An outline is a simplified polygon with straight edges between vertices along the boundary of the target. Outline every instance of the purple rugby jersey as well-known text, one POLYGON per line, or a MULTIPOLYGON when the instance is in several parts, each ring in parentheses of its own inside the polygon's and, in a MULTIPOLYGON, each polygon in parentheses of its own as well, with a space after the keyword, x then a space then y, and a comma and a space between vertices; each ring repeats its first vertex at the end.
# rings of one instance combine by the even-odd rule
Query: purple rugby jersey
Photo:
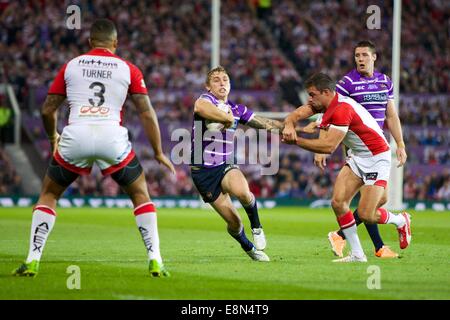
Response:
POLYGON ((336 91, 341 94, 352 98, 368 110, 371 115, 377 122, 379 126, 383 129, 385 118, 388 100, 394 99, 393 92, 393 84, 389 77, 379 72, 375 71, 373 77, 369 78, 364 77, 354 68, 353 70, 346 74, 336 85, 336 91))
MULTIPOLYGON (((234 136, 238 123, 245 124, 249 122, 253 118, 254 114, 252 110, 243 105, 234 103, 229 100, 225 103, 231 108, 235 120, 233 126, 223 131, 208 131, 206 125, 206 119, 194 113, 193 125, 191 135, 192 139, 191 148, 191 165, 200 166, 207 168, 211 168, 216 167, 225 163, 234 164, 234 136), (196 147, 201 141, 201 148, 196 149, 196 147)), ((212 93, 202 93, 199 98, 207 100, 218 108, 219 102, 212 93)))

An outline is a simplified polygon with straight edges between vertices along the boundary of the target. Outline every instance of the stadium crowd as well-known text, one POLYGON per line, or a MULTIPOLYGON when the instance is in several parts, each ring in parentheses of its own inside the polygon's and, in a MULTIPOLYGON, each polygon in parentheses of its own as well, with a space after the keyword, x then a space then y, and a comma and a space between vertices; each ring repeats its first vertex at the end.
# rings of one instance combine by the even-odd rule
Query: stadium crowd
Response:
POLYGON ((0 195, 5 194, 19 194, 21 190, 21 184, 22 180, 21 176, 17 173, 13 164, 11 160, 4 150, 4 149, 0 147, 0 195))
MULTIPOLYGON (((366 24, 368 2, 358 0, 301 2, 290 0, 279 2, 273 0, 270 14, 258 14, 256 1, 229 1, 221 2, 221 64, 228 68, 235 93, 232 98, 259 111, 291 111, 299 102, 297 91, 302 88, 302 80, 312 72, 320 69, 338 78, 353 68, 352 52, 356 39, 375 39, 379 52, 378 69, 390 75, 390 59, 392 10, 389 2, 375 1, 382 9, 381 31, 359 27, 366 24), (269 91, 277 94, 260 94, 269 91)), ((192 116, 193 103, 203 84, 210 60, 210 1, 153 1, 148 3, 133 0, 93 1, 82 0, 74 2, 80 6, 82 14, 82 26, 88 25, 98 16, 114 19, 119 31, 119 48, 116 54, 133 62, 142 70, 150 91, 150 96, 162 126, 167 128, 188 127, 192 116)), ((13 85, 23 111, 31 118, 39 119, 39 109, 50 83, 59 69, 68 59, 87 51, 88 29, 68 30, 65 26, 65 8, 73 3, 53 1, 21 1, 2 2, 0 6, 0 56, 7 81, 13 85)), ((448 30, 442 30, 442 25, 448 18, 445 1, 407 1, 403 8, 401 93, 430 95, 449 92, 450 58, 441 52, 448 52, 450 45, 448 30)), ((449 117, 447 112, 449 97, 441 99, 402 99, 399 108, 408 148, 415 146, 420 157, 410 152, 405 178, 405 199, 449 199, 449 173, 435 174, 427 172, 418 177, 416 171, 407 171, 411 163, 449 165, 448 140, 449 117), (431 126, 444 130, 425 130, 431 126)), ((252 191, 258 196, 317 198, 329 197, 336 170, 342 163, 342 154, 332 156, 325 174, 312 166, 312 156, 301 151, 282 150, 279 174, 261 177, 251 166, 244 166, 252 191)), ((146 171, 149 190, 152 195, 196 195, 186 166, 177 167, 177 176, 168 176, 143 147, 139 155, 146 171)), ((80 178, 67 192, 74 195, 88 194, 113 196, 122 192, 109 177, 103 177, 96 171, 92 176, 80 178)), ((49 149, 41 125, 26 128, 40 151, 49 149)), ((128 102, 125 123, 134 124, 137 118, 128 102)), ((0 183, 0 193, 12 192, 12 184, 0 183)), ((46 162, 51 154, 43 152, 46 162)), ((61 120, 67 115, 62 111, 61 120)))

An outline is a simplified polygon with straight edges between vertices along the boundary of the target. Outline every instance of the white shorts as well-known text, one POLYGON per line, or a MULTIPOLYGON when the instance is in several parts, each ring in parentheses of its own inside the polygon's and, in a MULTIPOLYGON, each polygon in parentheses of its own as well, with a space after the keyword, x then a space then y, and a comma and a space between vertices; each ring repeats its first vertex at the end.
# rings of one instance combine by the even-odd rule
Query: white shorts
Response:
POLYGON ((80 174, 89 174, 94 163, 98 165, 101 170, 103 175, 111 174, 126 166, 134 157, 135 155, 128 137, 128 130, 124 127, 120 126, 91 124, 87 125, 78 125, 72 124, 63 129, 57 151, 54 156, 57 163, 70 171, 80 174))
POLYGON ((359 157, 351 153, 351 150, 349 150, 347 159, 346 163, 357 176, 362 179, 365 185, 377 185, 386 188, 389 179, 391 166, 391 151, 389 150, 371 157, 359 157))

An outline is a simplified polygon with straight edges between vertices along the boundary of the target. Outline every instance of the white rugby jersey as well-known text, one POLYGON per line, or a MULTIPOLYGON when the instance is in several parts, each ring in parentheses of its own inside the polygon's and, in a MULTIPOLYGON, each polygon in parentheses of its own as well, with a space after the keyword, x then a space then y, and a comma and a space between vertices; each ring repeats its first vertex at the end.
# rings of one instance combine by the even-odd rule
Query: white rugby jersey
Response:
POLYGON ((344 145, 351 149, 353 154, 362 157, 369 157, 390 150, 389 144, 384 136, 383 132, 377 122, 364 107, 351 98, 336 93, 336 94, 329 106, 323 115, 319 128, 327 129, 331 126, 347 133, 343 141, 344 145))
POLYGON ((57 94, 66 96, 70 107, 69 124, 80 123, 94 123, 115 124, 120 125, 122 121, 122 108, 128 93, 133 94, 147 94, 148 92, 141 71, 135 66, 129 62, 122 59, 108 50, 103 48, 95 48, 85 54, 77 57, 71 60, 61 68, 49 89, 48 94, 57 94))

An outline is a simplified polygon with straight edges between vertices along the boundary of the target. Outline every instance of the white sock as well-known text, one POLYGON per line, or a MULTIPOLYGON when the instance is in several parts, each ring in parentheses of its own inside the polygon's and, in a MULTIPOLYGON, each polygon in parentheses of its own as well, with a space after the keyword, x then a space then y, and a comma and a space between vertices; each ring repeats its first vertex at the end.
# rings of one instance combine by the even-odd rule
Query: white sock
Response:
POLYGON ((396 225, 397 228, 403 227, 403 225, 407 222, 402 214, 395 214, 383 208, 379 208, 378 211, 380 214, 380 221, 377 223, 384 224, 392 224, 396 225))
POLYGON ((397 228, 401 228, 407 222, 402 214, 394 214, 388 211, 389 218, 387 223, 396 225, 397 228))
POLYGON ((359 257, 363 257, 364 256, 364 252, 361 245, 357 232, 357 228, 355 224, 350 227, 343 229, 342 230, 346 238, 350 245, 352 253, 352 255, 359 257))
POLYGON ((162 258, 160 252, 159 241, 159 237, 157 225, 157 217, 155 209, 153 203, 149 202, 136 207, 134 211, 136 222, 138 229, 141 234, 145 246, 147 251, 149 260, 156 259, 160 263, 162 263, 162 258))
POLYGON ((56 212, 52 209, 46 206, 38 205, 34 208, 33 213, 30 238, 29 251, 26 261, 26 263, 30 263, 31 261, 36 260, 40 261, 46 241, 54 225, 56 217, 56 212))

